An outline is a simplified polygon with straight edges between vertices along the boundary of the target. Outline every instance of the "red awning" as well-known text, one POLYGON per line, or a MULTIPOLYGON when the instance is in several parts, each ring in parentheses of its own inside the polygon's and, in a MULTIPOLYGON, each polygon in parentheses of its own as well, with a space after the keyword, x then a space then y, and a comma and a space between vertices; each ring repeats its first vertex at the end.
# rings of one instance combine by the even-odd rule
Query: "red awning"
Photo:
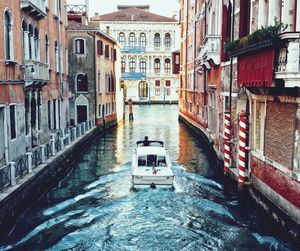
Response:
POLYGON ((273 73, 274 55, 274 48, 270 48, 265 50, 259 51, 252 54, 240 56, 238 58, 238 77, 237 81, 239 87, 268 87, 272 86, 273 73))

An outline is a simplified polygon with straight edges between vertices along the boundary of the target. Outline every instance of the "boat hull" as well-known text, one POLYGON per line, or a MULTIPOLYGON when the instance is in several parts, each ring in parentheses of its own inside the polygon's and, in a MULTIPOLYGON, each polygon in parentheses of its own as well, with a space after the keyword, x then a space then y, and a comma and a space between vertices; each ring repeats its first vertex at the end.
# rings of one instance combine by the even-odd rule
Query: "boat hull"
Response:
POLYGON ((132 183, 134 187, 141 186, 141 185, 152 186, 173 186, 173 184, 174 176, 156 176, 136 175, 132 175, 132 183))

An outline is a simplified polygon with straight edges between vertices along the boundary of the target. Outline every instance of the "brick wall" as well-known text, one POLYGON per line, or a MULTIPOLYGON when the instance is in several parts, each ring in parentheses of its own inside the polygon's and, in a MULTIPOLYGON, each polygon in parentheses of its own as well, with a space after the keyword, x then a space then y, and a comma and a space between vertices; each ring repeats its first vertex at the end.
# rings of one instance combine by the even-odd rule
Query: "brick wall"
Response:
POLYGON ((251 157, 251 171, 253 175, 263 182, 277 193, 294 205, 298 208, 300 208, 300 183, 283 173, 279 170, 264 162, 252 156, 251 157))
POLYGON ((293 153, 295 122, 296 105, 291 103, 287 103, 267 102, 266 119, 265 145, 265 156, 289 168, 291 168, 293 153))

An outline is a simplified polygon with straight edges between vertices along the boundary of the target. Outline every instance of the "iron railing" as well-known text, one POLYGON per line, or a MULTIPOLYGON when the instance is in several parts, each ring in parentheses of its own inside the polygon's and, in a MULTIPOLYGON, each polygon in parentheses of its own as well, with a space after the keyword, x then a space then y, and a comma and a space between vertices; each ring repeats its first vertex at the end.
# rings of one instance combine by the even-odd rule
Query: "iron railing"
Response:
POLYGON ((0 191, 1 191, 6 187, 8 187, 11 183, 11 165, 9 164, 6 165, 0 168, 0 191))

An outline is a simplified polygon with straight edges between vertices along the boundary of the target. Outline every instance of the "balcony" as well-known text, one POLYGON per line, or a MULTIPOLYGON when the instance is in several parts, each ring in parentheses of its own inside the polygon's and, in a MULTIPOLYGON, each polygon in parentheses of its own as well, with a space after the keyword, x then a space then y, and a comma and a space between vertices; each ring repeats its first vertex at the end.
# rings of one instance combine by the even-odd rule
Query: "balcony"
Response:
POLYGON ((209 64, 215 66, 220 64, 220 40, 221 40, 220 36, 216 35, 208 35, 204 38, 201 48, 200 46, 198 61, 200 61, 200 64, 205 64, 205 62, 209 62, 209 64))
POLYGON ((280 35, 280 37, 283 46, 280 48, 278 60, 275 75, 275 79, 280 79, 284 80, 285 87, 288 88, 296 87, 300 87, 300 63, 299 65, 300 59, 300 32, 294 32, 292 33, 284 33, 280 35))
POLYGON ((20 8, 29 15, 38 20, 43 18, 47 15, 46 13, 47 1, 45 0, 20 0, 20 8))
POLYGON ((134 79, 132 80, 137 80, 141 79, 142 80, 146 78, 146 74, 145 73, 135 72, 124 72, 126 73, 122 73, 122 77, 121 77, 123 80, 128 79, 126 80, 134 79))
POLYGON ((24 60, 23 68, 25 84, 27 86, 31 85, 34 82, 49 82, 49 65, 38 61, 30 60, 24 60))
POLYGON ((145 53, 146 51, 146 47, 142 46, 124 46, 122 50, 123 53, 145 53))

